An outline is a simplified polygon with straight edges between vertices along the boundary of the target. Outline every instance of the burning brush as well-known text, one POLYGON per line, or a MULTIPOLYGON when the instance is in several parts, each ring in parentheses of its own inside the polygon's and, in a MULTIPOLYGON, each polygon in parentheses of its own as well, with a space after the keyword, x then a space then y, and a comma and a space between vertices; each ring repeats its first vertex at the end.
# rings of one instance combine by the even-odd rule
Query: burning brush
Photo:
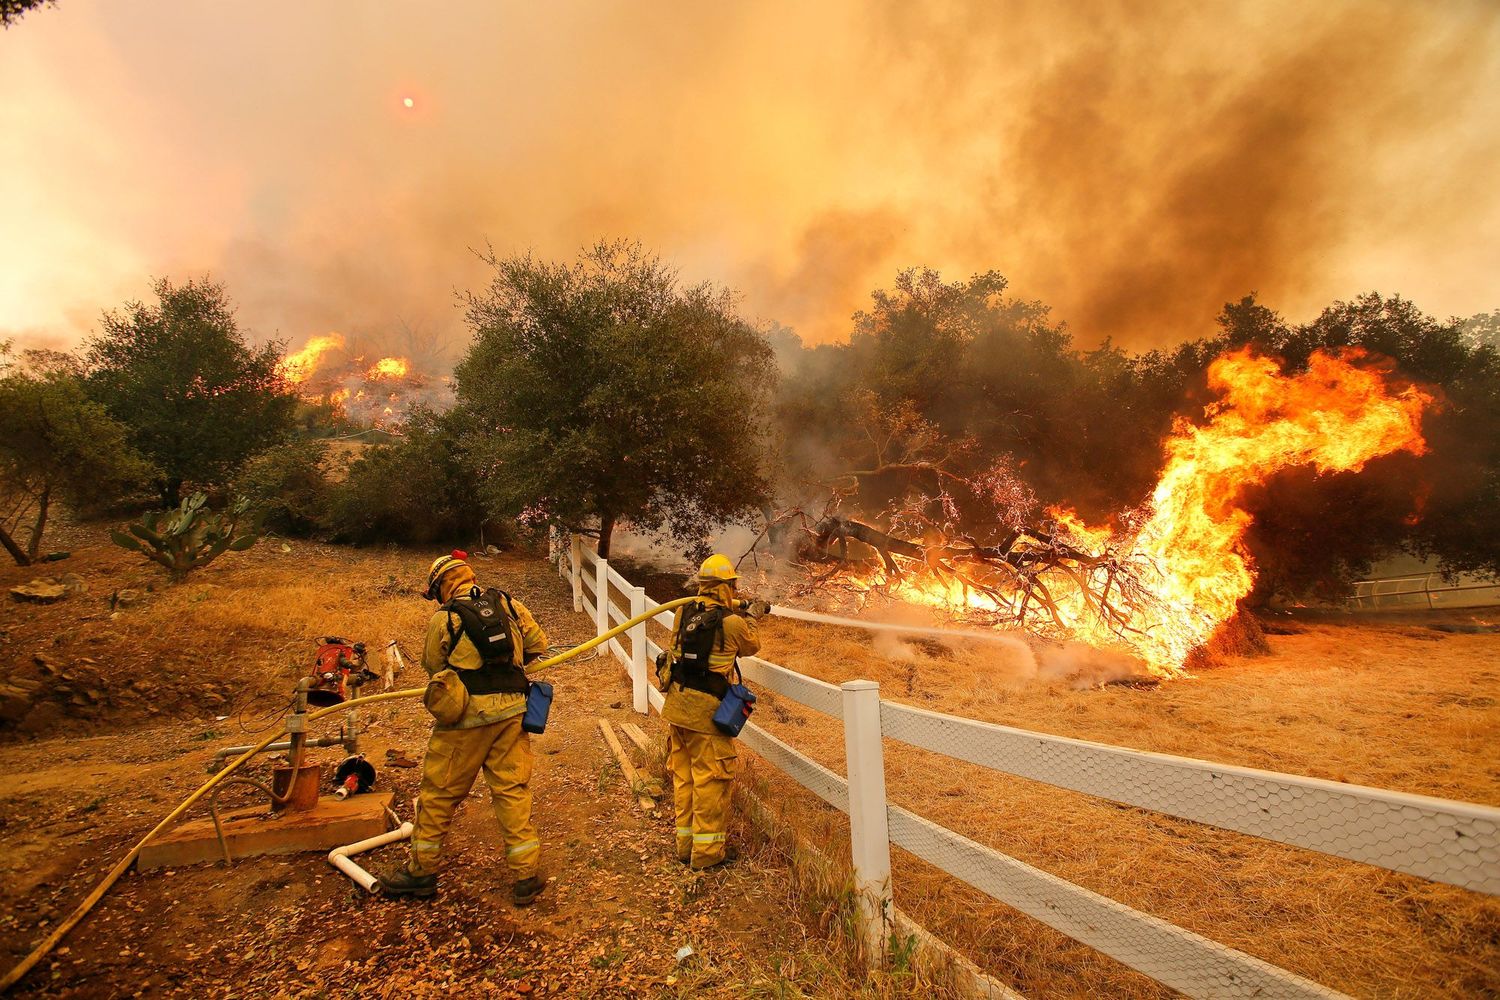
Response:
POLYGON ((416 403, 440 403, 450 387, 450 378, 437 379, 415 370, 408 357, 387 356, 368 363, 364 357, 351 355, 341 334, 331 333, 311 338, 303 348, 286 356, 279 365, 282 376, 297 389, 299 395, 307 401, 333 406, 350 420, 379 427, 395 426, 403 422, 409 409, 416 403))
MULTIPOLYGON (((1310 465, 1320 472, 1359 471, 1369 460, 1398 451, 1424 452, 1419 417, 1432 398, 1414 387, 1393 391, 1378 372, 1355 366, 1353 357, 1315 353, 1302 374, 1284 375, 1275 362, 1244 350, 1221 357, 1208 368, 1209 386, 1221 395, 1197 425, 1180 420, 1165 446, 1166 464, 1147 503, 1121 516, 1116 527, 1090 527, 1068 509, 1052 508, 1044 523, 1014 525, 989 542, 955 530, 959 517, 951 495, 923 496, 889 512, 890 532, 834 514, 808 526, 808 551, 845 562, 820 579, 961 615, 975 615, 1053 638, 1077 640, 1133 653, 1161 678, 1182 676, 1191 653, 1205 646, 1250 592, 1256 576, 1243 540, 1253 518, 1243 505, 1246 492, 1285 468, 1310 465), (851 541, 867 545, 875 555, 851 568, 847 564, 851 541)), ((975 496, 995 494, 993 483, 966 483, 975 496)))

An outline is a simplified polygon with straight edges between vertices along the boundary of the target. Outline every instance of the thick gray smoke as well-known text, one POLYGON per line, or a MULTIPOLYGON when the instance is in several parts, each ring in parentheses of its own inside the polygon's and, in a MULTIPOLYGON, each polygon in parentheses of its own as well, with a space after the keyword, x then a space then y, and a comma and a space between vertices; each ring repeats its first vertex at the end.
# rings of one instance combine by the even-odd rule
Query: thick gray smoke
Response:
POLYGON ((378 340, 412 324, 437 336, 444 365, 465 339, 453 294, 484 279, 471 246, 565 256, 598 237, 636 236, 697 278, 739 287, 750 316, 787 323, 813 343, 847 337, 850 316, 903 265, 933 265, 954 278, 995 267, 1021 296, 1048 301, 1085 344, 1110 336, 1140 347, 1203 334, 1221 303, 1252 290, 1292 316, 1373 286, 1409 295, 1440 314, 1493 308, 1488 280, 1500 267, 1500 189, 1491 182, 1500 139, 1500 9, 1486 0, 1193 3, 1019 2, 754 4, 454 2, 418 15, 401 5, 71 1, 37 12, 0 38, 0 169, 8 183, 0 221, 0 327, 35 343, 77 341, 104 308, 145 293, 149 276, 212 272, 227 283, 252 330, 300 343, 331 330, 378 340))

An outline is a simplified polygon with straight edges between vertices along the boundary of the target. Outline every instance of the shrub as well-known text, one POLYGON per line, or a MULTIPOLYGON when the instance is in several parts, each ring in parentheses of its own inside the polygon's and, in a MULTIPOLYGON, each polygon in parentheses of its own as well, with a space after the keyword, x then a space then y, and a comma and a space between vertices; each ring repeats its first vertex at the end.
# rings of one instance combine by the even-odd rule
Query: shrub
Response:
POLYGON ((274 447, 251 458, 241 470, 235 481, 235 492, 248 501, 261 516, 266 527, 284 534, 305 536, 314 533, 323 523, 328 513, 333 488, 326 471, 327 445, 322 441, 304 440, 274 447))
POLYGON ((335 541, 356 543, 391 542, 415 544, 466 541, 479 533, 484 516, 469 494, 473 476, 459 457, 454 417, 419 409, 410 415, 399 440, 370 447, 349 463, 345 479, 331 494, 326 523, 335 541))

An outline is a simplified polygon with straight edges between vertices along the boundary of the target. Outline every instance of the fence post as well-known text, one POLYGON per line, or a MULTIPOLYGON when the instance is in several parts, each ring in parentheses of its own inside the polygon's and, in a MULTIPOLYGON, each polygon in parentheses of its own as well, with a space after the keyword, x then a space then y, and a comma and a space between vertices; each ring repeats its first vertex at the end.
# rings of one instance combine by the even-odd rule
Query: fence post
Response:
MULTIPOLYGON (((641 714, 649 714, 649 706, 647 694, 647 646, 646 623, 642 622, 630 629, 631 649, 631 674, 634 711, 641 714)), ((647 600, 644 588, 634 587, 630 593, 631 602, 630 607, 631 617, 638 617, 647 611, 647 600)))
MULTIPOLYGON (((596 602, 595 611, 596 635, 601 635, 610 629, 609 613, 609 585, 607 559, 599 557, 596 564, 596 587, 595 596, 596 602)), ((607 648, 600 652, 608 653, 607 648)))
POLYGON ((576 534, 571 534, 570 555, 570 577, 573 599, 573 610, 579 614, 583 609, 583 589, 581 579, 582 549, 582 537, 576 534))
POLYGON ((854 679, 841 685, 848 783, 851 851, 861 930, 868 959, 872 964, 883 963, 886 953, 886 926, 891 917, 890 858, 878 682, 854 679))

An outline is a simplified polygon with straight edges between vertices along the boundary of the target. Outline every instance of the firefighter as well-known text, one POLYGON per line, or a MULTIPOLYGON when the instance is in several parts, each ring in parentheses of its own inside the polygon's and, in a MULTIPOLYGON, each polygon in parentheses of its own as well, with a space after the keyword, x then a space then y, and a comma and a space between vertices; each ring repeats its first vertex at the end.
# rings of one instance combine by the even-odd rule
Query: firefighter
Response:
POLYGON ((404 866, 379 878, 386 895, 427 897, 435 894, 444 838, 450 829, 456 806, 469 794, 478 771, 484 770, 505 849, 505 862, 514 881, 513 900, 516 906, 528 906, 546 886, 539 874, 540 842, 532 818, 531 774, 534 766, 528 734, 521 729, 528 683, 522 666, 544 654, 549 639, 523 603, 496 589, 481 590, 463 551, 436 559, 429 571, 425 596, 442 604, 429 623, 421 664, 431 677, 424 701, 437 719, 425 758, 409 858, 404 866))
POLYGON ((657 679, 666 687, 662 718, 669 724, 668 765, 673 778, 676 816, 676 852, 679 860, 697 870, 716 868, 734 860, 737 853, 725 843, 731 784, 738 764, 734 739, 721 733, 711 721, 730 683, 736 682, 737 657, 753 655, 759 648, 754 620, 735 596, 737 575, 729 558, 717 553, 703 562, 696 578, 698 601, 677 609, 674 620, 672 649, 661 663, 657 679))

